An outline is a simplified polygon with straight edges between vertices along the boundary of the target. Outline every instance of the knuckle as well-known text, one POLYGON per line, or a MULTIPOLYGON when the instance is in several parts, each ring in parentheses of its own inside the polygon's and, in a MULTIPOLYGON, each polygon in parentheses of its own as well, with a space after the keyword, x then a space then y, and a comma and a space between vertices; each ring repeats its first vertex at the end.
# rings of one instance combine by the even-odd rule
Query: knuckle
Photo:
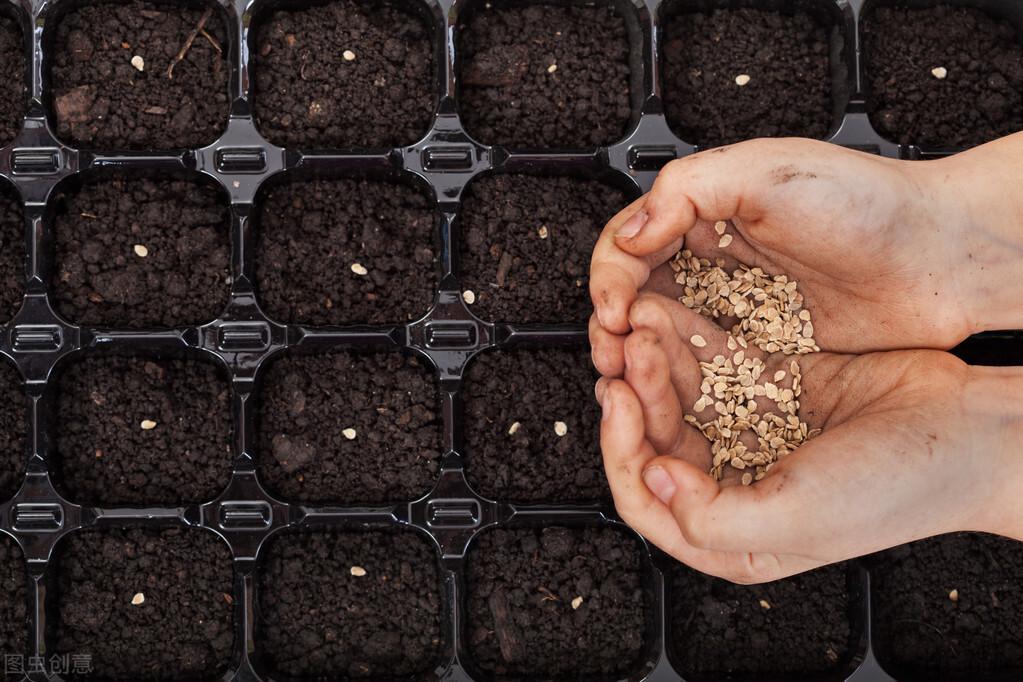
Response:
POLYGON ((705 525, 699 522, 694 514, 676 514, 676 518, 678 525, 683 537, 689 545, 698 549, 707 549, 709 542, 708 533, 705 525))

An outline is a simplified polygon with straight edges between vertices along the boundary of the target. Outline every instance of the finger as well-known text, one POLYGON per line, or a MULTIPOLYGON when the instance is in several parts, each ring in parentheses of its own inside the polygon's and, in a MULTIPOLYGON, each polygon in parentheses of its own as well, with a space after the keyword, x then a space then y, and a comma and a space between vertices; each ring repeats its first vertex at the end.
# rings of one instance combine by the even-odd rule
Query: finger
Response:
POLYGON ((628 332, 627 312, 638 291, 646 282, 653 268, 669 259, 681 246, 681 237, 656 252, 640 257, 630 255, 617 247, 614 236, 621 225, 642 211, 642 205, 646 198, 640 198, 613 218, 605 227, 595 246, 591 261, 589 291, 600 325, 612 333, 623 334, 628 332))
POLYGON ((698 363, 687 340, 683 340, 676 327, 670 311, 671 307, 681 305, 678 302, 656 294, 643 293, 635 302, 629 312, 629 320, 633 329, 650 329, 659 339, 664 352, 671 361, 669 365, 670 378, 683 408, 690 406, 700 397, 701 376, 698 363))
POLYGON ((611 333, 601 326, 594 313, 590 319, 588 331, 591 348, 591 357, 595 367, 600 374, 605 377, 622 377, 625 370, 624 348, 626 336, 611 333))
POLYGON ((652 491, 644 480, 644 470, 648 474, 646 480, 654 480, 644 465, 670 458, 656 458, 651 445, 643 436, 644 428, 641 404, 628 384, 620 380, 601 380, 606 382, 602 392, 604 413, 601 426, 601 444, 605 467, 616 508, 622 519, 649 541, 676 559, 702 572, 742 584, 766 582, 818 567, 820 562, 803 557, 709 551, 695 547, 687 541, 671 510, 652 491))
POLYGON ((954 530, 956 514, 933 514, 934 499, 956 500, 961 479, 945 467, 935 467, 927 453, 902 452, 898 468, 887 466, 893 426, 883 415, 872 415, 838 426, 813 439, 775 465, 764 479, 752 485, 720 489, 706 473, 677 459, 662 457, 653 462, 667 471, 679 492, 671 497, 670 507, 685 537, 695 546, 714 551, 768 553, 808 556, 828 563, 851 558, 924 537, 954 530), (882 462, 869 454, 875 453, 885 458, 882 462))
POLYGON ((626 364, 625 379, 636 394, 642 408, 647 438, 657 453, 674 452, 682 440, 684 422, 679 397, 671 380, 669 362, 657 334, 648 329, 638 329, 629 335, 625 343, 625 354, 626 364))

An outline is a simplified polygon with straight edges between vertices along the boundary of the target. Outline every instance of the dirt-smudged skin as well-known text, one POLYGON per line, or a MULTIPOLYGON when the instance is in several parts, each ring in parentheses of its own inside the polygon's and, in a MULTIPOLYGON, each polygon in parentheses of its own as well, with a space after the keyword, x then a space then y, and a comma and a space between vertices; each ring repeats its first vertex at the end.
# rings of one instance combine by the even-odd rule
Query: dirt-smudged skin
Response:
POLYGON ((412 144, 425 134, 431 123, 436 101, 435 46, 430 27, 421 17, 398 6, 349 0, 335 0, 323 5, 277 11, 256 19, 252 66, 254 117, 262 135, 277 145, 307 149, 389 147, 412 144))
POLYGON ((123 3, 101 3, 74 8, 58 21, 50 73, 53 85, 53 107, 58 135, 72 145, 92 149, 169 149, 202 147, 215 141, 227 126, 229 111, 228 83, 230 71, 227 33, 221 12, 212 2, 206 7, 183 7, 178 4, 134 0, 123 3), (182 60, 175 64, 170 79, 167 70, 200 22, 207 7, 214 8, 203 27, 209 39, 201 34, 190 44, 182 60))
POLYGON ((605 222, 627 204, 625 193, 600 182, 561 176, 549 177, 498 174, 477 178, 466 190, 459 215, 461 240, 460 265, 462 289, 474 292, 475 302, 471 310, 482 319, 521 323, 587 322, 593 309, 589 294, 589 263, 595 243, 605 222))
POLYGON ((851 617, 846 564, 838 564, 790 578, 761 585, 738 585, 693 571, 680 564, 671 571, 671 628, 668 646, 676 663, 684 673, 693 676, 735 674, 807 675, 832 670, 845 663, 854 645, 851 617))
POLYGON ((113 529, 82 531, 68 536, 56 549, 61 568, 47 597, 57 617, 48 621, 57 654, 87 654, 95 677, 141 681, 158 680, 214 679, 229 666, 234 640, 233 571, 230 551, 222 539, 207 530, 178 528, 156 529, 113 529))
POLYGON ((127 505, 172 505, 210 501, 229 484, 231 466, 230 389, 211 363, 193 360, 133 358, 115 356, 90 358, 69 364, 59 375, 55 422, 57 429, 54 465, 56 484, 73 502, 104 506, 127 505))
POLYGON ((468 605, 466 636, 472 663, 487 673, 519 679, 526 675, 544 679, 619 679, 634 674, 645 647, 651 598, 644 586, 640 547, 626 532, 611 528, 571 528, 549 527, 541 529, 490 530, 480 534, 468 553, 468 605))
POLYGON ((280 675, 312 678, 317 676, 388 679, 423 675, 442 661, 441 606, 441 587, 434 550, 421 536, 408 532, 364 532, 340 533, 316 532, 276 536, 265 551, 259 577, 259 625, 256 631, 257 649, 268 669, 280 675))
POLYGON ((441 453, 441 420, 433 378, 421 359, 396 353, 336 353, 327 355, 292 355, 273 362, 263 378, 259 394, 259 442, 258 473, 263 484, 273 493, 290 501, 354 504, 412 500, 425 494, 436 481, 441 453))
POLYGON ((1023 129, 1023 38, 1008 21, 997 19, 975 8, 940 6, 921 8, 876 7, 864 16, 862 24, 866 77, 869 87, 868 107, 872 124, 884 135, 897 142, 944 146, 974 146, 1023 129))
POLYGON ((711 13, 671 13, 666 17, 664 48, 664 103, 668 123, 679 136, 692 144, 719 145, 757 137, 799 136, 823 139, 828 134, 833 114, 828 30, 805 12, 786 15, 772 11, 743 8, 717 10, 711 13), (744 86, 737 85, 737 77, 750 77, 744 86))
POLYGON ((874 639, 878 658, 893 672, 919 679, 945 679, 953 676, 975 679, 1006 674, 1017 678, 1023 669, 1023 546, 1017 541, 986 534, 958 533, 924 540, 880 553, 873 572, 874 610, 874 639))
POLYGON ((463 383, 466 463, 469 483, 485 497, 525 502, 572 502, 603 499, 610 497, 599 447, 600 408, 592 397, 596 376, 587 348, 567 350, 523 350, 479 355, 470 365, 463 383), (559 437, 557 422, 563 422, 566 434, 559 437))
POLYGON ((267 316, 282 322, 317 325, 405 323, 420 318, 430 309, 439 275, 436 246, 439 218, 428 195, 418 187, 388 182, 343 178, 289 182, 268 191, 259 203, 256 266, 257 295, 267 316))
POLYGON ((118 178, 89 182, 58 197, 53 222, 56 261, 52 283, 54 305, 58 313, 77 324, 127 328, 176 327, 207 323, 217 318, 225 308, 230 290, 230 221, 227 203, 214 184, 180 179, 130 179, 118 178))
POLYGON ((630 47, 625 19, 605 1, 593 7, 542 5, 512 7, 479 2, 467 22, 460 26, 460 113, 467 132, 483 143, 516 147, 579 148, 613 144, 624 135, 630 121, 630 47))
POLYGON ((28 616, 27 574, 26 565, 23 554, 17 543, 7 535, 0 535, 0 589, 5 598, 0 602, 0 650, 12 655, 26 654, 28 648, 28 629, 26 625, 28 616))

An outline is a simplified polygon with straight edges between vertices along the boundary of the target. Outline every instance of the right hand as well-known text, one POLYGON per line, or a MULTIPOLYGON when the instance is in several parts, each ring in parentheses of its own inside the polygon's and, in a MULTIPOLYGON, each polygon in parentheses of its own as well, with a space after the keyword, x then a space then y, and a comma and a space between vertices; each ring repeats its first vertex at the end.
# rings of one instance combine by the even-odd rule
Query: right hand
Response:
MULTIPOLYGON (((1000 304, 1013 274, 1023 268, 1023 229, 1013 241, 995 233, 1000 223, 1012 223, 1011 199, 983 202, 981 197, 1000 193, 977 185, 986 181, 992 187, 1002 165, 1020 155, 1008 146, 1023 146, 1023 134, 943 160, 923 162, 895 161, 821 142, 799 139, 761 139, 718 148, 669 163, 660 173, 651 191, 612 218, 602 233, 592 258, 590 288, 595 310, 590 326, 591 343, 611 352, 593 354, 598 369, 604 376, 621 376, 624 369, 623 344, 630 327, 627 313, 641 291, 651 291, 677 298, 680 292, 667 263, 683 245, 702 258, 724 257, 729 274, 738 261, 796 280, 812 315, 817 343, 825 351, 852 353, 905 348, 950 348, 976 330, 1010 327, 1000 304), (733 220, 728 229, 735 241, 721 250, 712 224, 719 220, 733 220)), ((1017 324, 1023 324, 1018 304, 1013 309, 1017 324)), ((1002 193, 1010 191, 1011 180, 1001 182, 1002 193)))

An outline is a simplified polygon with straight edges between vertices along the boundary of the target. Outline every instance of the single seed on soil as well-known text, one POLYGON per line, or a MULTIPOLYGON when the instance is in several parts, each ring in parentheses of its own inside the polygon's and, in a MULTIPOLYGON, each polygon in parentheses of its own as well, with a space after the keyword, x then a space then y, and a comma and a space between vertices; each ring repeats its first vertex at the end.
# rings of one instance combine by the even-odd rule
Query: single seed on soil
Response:
POLYGON ((549 231, 547 225, 542 225, 538 230, 538 234, 540 239, 547 239, 549 235, 549 231))
POLYGON ((353 263, 351 266, 351 271, 357 275, 364 276, 368 274, 368 270, 362 265, 358 263, 353 263))
POLYGON ((719 236, 724 234, 726 230, 727 224, 725 221, 717 221, 714 225, 714 230, 719 236))
POLYGON ((353 440, 357 438, 357 433, 356 429, 352 428, 346 428, 342 431, 342 435, 349 440, 353 440))
POLYGON ((735 83, 741 87, 746 85, 750 82, 751 78, 748 74, 741 74, 735 77, 735 83))
POLYGON ((144 593, 136 593, 133 597, 131 601, 132 605, 140 605, 144 603, 145 599, 144 593))
POLYGON ((946 78, 948 73, 946 67, 936 67, 931 70, 931 74, 937 79, 942 80, 946 78))
POLYGON ((366 575, 366 571, 363 567, 359 566, 352 566, 350 570, 351 575, 357 577, 362 577, 366 575))
POLYGON ((554 424, 554 430, 557 436, 562 437, 566 435, 568 431, 568 427, 566 423, 562 421, 556 421, 554 424))
POLYGON ((462 297, 465 303, 471 305, 475 303, 476 299, 475 293, 471 290, 467 290, 463 292, 462 297))
POLYGON ((152 420, 146 419, 141 421, 140 426, 142 430, 150 430, 154 429, 158 424, 152 420))
POLYGON ((144 71, 145 63, 143 57, 139 55, 136 55, 131 58, 130 62, 133 67, 140 72, 144 71))
POLYGON ((551 74, 555 73, 557 69, 557 65, 556 64, 552 64, 547 68, 547 72, 551 74))
POLYGON ((725 234, 721 236, 718 245, 719 248, 726 248, 731 244, 733 240, 733 236, 730 234, 725 234))
POLYGON ((690 337, 690 342, 695 347, 701 348, 705 347, 707 344, 706 340, 699 334, 696 334, 690 337))
POLYGON ((521 427, 520 422, 516 421, 509 427, 508 431, 508 435, 513 435, 519 431, 521 427))
POLYGON ((768 610, 772 608, 770 603, 766 600, 765 599, 761 599, 760 601, 759 599, 759 604, 763 609, 768 610))
POLYGON ((345 50, 342 54, 344 61, 353 61, 356 59, 356 55, 353 51, 349 50, 345 50))
POLYGON ((577 610, 581 606, 583 602, 583 598, 580 596, 576 596, 571 602, 571 606, 573 610, 577 610))
POLYGON ((141 244, 135 244, 133 247, 134 253, 139 257, 144 258, 148 256, 149 252, 147 247, 141 244))
POLYGON ((230 594, 224 593, 222 593, 222 597, 225 602, 230 605, 234 604, 233 603, 233 598, 230 594))
POLYGON ((953 602, 957 602, 959 597, 958 590, 956 589, 952 589, 949 593, 948 598, 953 602))

